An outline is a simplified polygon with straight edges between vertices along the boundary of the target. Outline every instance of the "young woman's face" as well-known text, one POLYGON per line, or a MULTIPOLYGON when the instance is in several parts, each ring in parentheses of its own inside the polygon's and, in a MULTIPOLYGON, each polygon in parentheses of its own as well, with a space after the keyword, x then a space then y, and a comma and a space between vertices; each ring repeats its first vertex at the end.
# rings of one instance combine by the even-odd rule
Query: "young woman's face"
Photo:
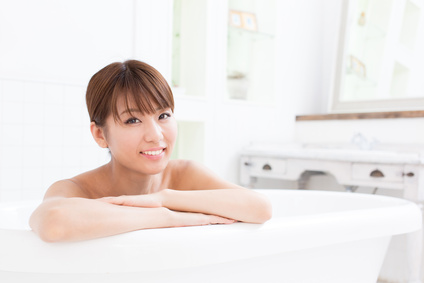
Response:
POLYGON ((177 136, 177 126, 176 121, 170 108, 162 109, 157 109, 154 114, 144 114, 138 111, 136 107, 132 108, 130 103, 131 114, 126 109, 124 101, 118 100, 117 108, 119 117, 116 122, 111 114, 106 121, 106 140, 114 162, 117 162, 128 169, 139 173, 152 175, 163 171, 166 167, 170 158, 177 136))

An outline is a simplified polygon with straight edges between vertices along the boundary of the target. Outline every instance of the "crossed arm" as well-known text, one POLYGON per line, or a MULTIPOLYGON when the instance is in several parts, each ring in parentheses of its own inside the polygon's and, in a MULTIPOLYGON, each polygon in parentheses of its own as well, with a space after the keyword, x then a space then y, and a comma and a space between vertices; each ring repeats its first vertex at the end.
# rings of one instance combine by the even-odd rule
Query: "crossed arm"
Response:
POLYGON ((109 197, 98 199, 101 201, 107 203, 129 207, 160 208, 166 208, 175 211, 180 211, 220 216, 220 217, 244 222, 255 223, 262 223, 268 220, 271 216, 270 207, 268 207, 267 200, 260 195, 250 190, 242 188, 231 188, 227 189, 203 190, 196 190, 182 191, 169 189, 165 189, 156 193, 144 195, 109 197))
POLYGON ((79 188, 76 184, 67 180, 59 181, 52 186, 42 204, 35 210, 30 219, 30 226, 43 240, 49 242, 76 241, 108 236, 142 229, 220 224, 229 224, 238 221, 254 223, 263 223, 271 217, 271 207, 268 200, 258 193, 216 179, 197 171, 197 177, 192 178, 191 186, 185 183, 187 190, 181 190, 165 189, 153 194, 128 196, 111 197, 96 199, 89 199, 78 193, 79 188), (192 188, 199 185, 199 180, 206 190, 197 190, 192 188))

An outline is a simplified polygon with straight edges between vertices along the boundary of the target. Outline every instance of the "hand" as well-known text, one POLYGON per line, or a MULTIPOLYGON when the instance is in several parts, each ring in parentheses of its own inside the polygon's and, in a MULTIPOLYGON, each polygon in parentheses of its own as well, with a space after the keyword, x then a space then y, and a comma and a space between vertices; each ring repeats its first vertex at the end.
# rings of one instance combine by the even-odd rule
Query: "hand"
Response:
POLYGON ((126 195, 115 197, 106 197, 98 199, 100 201, 106 202, 112 204, 125 206, 142 207, 151 208, 162 207, 163 197, 161 192, 157 192, 157 193, 141 195, 126 195))
POLYGON ((171 211, 173 214, 173 219, 174 227, 197 226, 209 225, 214 224, 231 224, 237 222, 236 220, 226 218, 214 215, 209 215, 201 213, 181 212, 175 211, 171 211))

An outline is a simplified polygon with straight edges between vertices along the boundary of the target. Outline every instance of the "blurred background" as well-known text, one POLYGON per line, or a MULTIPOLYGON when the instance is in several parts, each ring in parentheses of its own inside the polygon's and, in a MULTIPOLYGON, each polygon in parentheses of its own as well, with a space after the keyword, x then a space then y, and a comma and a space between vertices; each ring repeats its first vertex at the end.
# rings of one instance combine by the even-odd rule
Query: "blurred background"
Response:
MULTIPOLYGON (((228 181, 238 182, 240 153, 244 147, 256 142, 301 143, 319 143, 350 142, 355 133, 387 143, 424 143, 424 118, 409 118, 362 120, 296 120, 296 116, 331 113, 422 109, 419 103, 423 94, 423 56, 418 51, 423 45, 421 0, 365 1, 309 0, 291 1, 224 0, 220 1, 196 0, 87 0, 62 1, 44 0, 0 0, 0 201, 40 198, 51 183, 59 179, 68 178, 106 163, 109 159, 107 152, 99 148, 92 139, 89 129, 89 120, 85 105, 85 89, 91 76, 107 64, 132 58, 144 61, 156 67, 165 77, 173 89, 176 101, 175 113, 179 124, 179 137, 173 158, 188 158, 202 162, 228 181), (372 46, 356 39, 361 36, 374 39, 372 46), (398 37, 392 36, 403 32, 400 43, 396 45, 398 37), (368 86, 366 91, 359 91, 361 84, 368 86), (398 99, 415 102, 403 104, 398 99)), ((291 183, 278 183, 287 187, 296 186, 291 183)))
MULTIPOLYGON (((110 161, 108 152, 98 147, 91 136, 85 101, 85 89, 92 75, 111 62, 137 59, 149 63, 160 71, 172 87, 176 103, 175 113, 179 128, 179 135, 173 157, 196 160, 203 163, 225 179, 240 184, 240 160, 245 148, 257 144, 266 149, 268 145, 298 145, 302 148, 318 145, 323 149, 341 145, 358 150, 373 150, 380 145, 424 155, 424 39, 423 0, 119 0, 81 0, 65 1, 43 0, 0 0, 0 202, 42 198, 46 189, 54 182, 100 166, 110 161)), ((405 244, 399 241, 392 249, 386 269, 387 278, 406 278, 408 267, 399 267, 405 244)), ((346 190, 330 175, 309 175, 306 189, 346 190)), ((295 189, 300 185, 296 180, 274 179, 256 180, 255 186, 295 189)), ((412 179, 413 185, 422 189, 423 159, 412 179)), ((402 190, 386 190, 380 187, 377 193, 402 197, 402 190)), ((403 175, 396 177, 400 184, 408 184, 403 175)), ((364 186, 356 191, 369 192, 375 189, 364 186)))

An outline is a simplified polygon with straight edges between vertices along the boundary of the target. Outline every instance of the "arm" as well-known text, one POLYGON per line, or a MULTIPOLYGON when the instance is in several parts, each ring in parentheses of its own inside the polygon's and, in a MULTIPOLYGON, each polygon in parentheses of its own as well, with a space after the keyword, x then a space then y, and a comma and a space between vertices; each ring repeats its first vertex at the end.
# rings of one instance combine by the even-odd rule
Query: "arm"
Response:
POLYGON ((220 216, 226 218, 244 222, 255 223, 263 223, 271 218, 271 207, 268 200, 257 193, 243 188, 230 188, 228 189, 204 190, 188 190, 181 191, 177 190, 165 189, 159 192, 147 195, 135 195, 103 198, 102 201, 126 207, 151 207, 157 208, 164 207, 174 211, 193 212, 220 216))
POLYGON ((165 207, 171 210, 189 212, 197 212, 219 216, 244 222, 257 223, 263 223, 271 218, 272 210, 269 200, 259 193, 252 191, 222 180, 215 176, 209 171, 201 165, 191 162, 185 162, 177 171, 178 181, 172 190, 166 189, 154 194, 134 196, 123 196, 112 198, 107 198, 103 200, 112 203, 127 206, 154 207, 165 207))
POLYGON ((184 226, 213 224, 218 223, 231 223, 232 221, 220 217, 193 213, 184 213, 174 212, 164 207, 150 208, 119 206, 91 199, 84 198, 77 185, 67 180, 55 183, 49 190, 44 201, 33 213, 30 219, 30 225, 34 232, 43 240, 47 242, 69 241, 84 240, 118 234, 141 229, 184 226))
POLYGON ((267 199, 255 192, 244 188, 230 188, 226 189, 204 190, 181 191, 173 190, 163 190, 162 202, 163 206, 172 210, 191 212, 198 212, 220 216, 244 222, 255 223, 263 223, 270 219, 272 214, 270 205, 267 199))

